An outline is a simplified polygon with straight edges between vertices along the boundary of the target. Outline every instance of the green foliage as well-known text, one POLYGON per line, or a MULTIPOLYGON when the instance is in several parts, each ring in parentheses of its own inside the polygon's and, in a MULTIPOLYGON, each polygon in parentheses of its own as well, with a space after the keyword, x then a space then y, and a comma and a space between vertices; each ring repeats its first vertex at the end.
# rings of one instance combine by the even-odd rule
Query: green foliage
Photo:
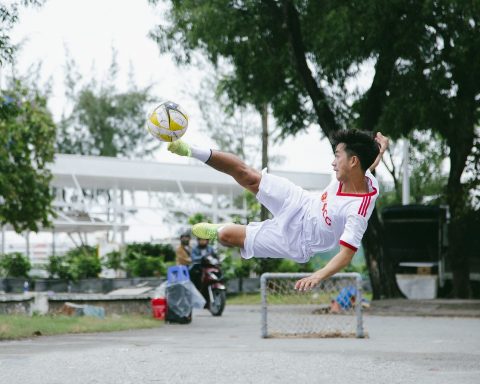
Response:
MULTIPOLYGON (((119 251, 113 251, 107 254, 103 263, 105 267, 117 270, 125 270, 130 277, 144 277, 165 275, 167 266, 170 265, 175 258, 175 253, 170 244, 133 243, 128 245, 123 249, 119 251)), ((102 266, 95 247, 87 246, 80 246, 69 251, 63 256, 50 256, 48 264, 46 268, 51 278, 57 278, 75 281, 81 279, 98 277, 102 266)))
POLYGON ((94 247, 84 245, 74 249, 68 252, 65 256, 69 262, 69 271, 73 280, 85 279, 90 278, 97 278, 101 270, 101 263, 97 251, 98 250, 94 247))
POLYGON ((122 252, 118 251, 112 251, 105 255, 105 259, 104 263, 105 267, 109 268, 110 269, 118 270, 122 269, 123 265, 122 259, 122 252))
MULTIPOLYGON (((317 124, 326 136, 343 127, 356 127, 371 131, 380 131, 394 138, 405 137, 415 130, 437 132, 448 147, 451 165, 444 194, 452 215, 451 228, 456 227, 469 211, 472 196, 478 193, 480 163, 478 153, 480 110, 480 49, 480 38, 478 17, 480 6, 479 1, 443 0, 407 1, 400 0, 342 1, 329 0, 285 1, 254 1, 232 2, 228 0, 202 1, 170 1, 170 11, 165 18, 166 22, 150 34, 163 51, 173 52, 180 63, 190 63, 194 53, 201 51, 214 66, 227 68, 219 83, 218 92, 227 95, 232 105, 254 105, 258 110, 265 103, 269 103, 283 136, 294 135, 312 124, 317 124), (374 74, 369 86, 350 87, 369 70, 374 74), (467 183, 463 175, 466 168, 471 171, 467 183), (229 20, 220 24, 218 20, 229 20)), ((449 235, 451 260, 460 273, 453 273, 468 282, 468 261, 456 255, 461 246, 462 237, 449 235)), ((416 197, 432 191, 424 189, 428 168, 419 168, 416 197)), ((378 268, 371 276, 380 276, 379 271, 393 271, 379 253, 378 268)), ((374 286, 392 292, 396 291, 388 281, 381 285, 377 280, 374 286)), ((377 236, 378 231, 370 225, 367 235, 377 236)), ((369 254, 373 257, 374 246, 369 245, 369 254)), ((378 244, 379 238, 369 244, 378 244)), ((458 229, 449 233, 462 233, 458 229)), ((160 1, 150 0, 154 5, 160 1)))
POLYGON ((188 224, 190 225, 194 225, 201 222, 209 222, 208 218, 203 214, 201 213, 195 213, 195 214, 189 217, 188 220, 188 224))
POLYGON ((128 275, 132 277, 142 277, 157 276, 161 276, 166 274, 166 268, 165 264, 161 258, 157 257, 149 256, 135 252, 128 252, 126 260, 126 270, 128 275))
POLYGON ((53 213, 51 206, 53 198, 49 185, 52 176, 47 164, 53 161, 54 150, 55 127, 50 113, 47 109, 47 100, 38 89, 24 84, 20 79, 9 80, 8 88, 0 90, 0 224, 10 223, 17 232, 28 230, 37 231, 40 223, 43 226, 50 226, 50 217, 53 213))
POLYGON ((76 281, 81 279, 96 278, 101 271, 101 263, 97 253, 97 249, 91 246, 83 245, 70 250, 63 256, 51 256, 49 259, 49 263, 47 269, 51 277, 57 277, 63 279, 76 281))
POLYGON ((99 84, 94 79, 77 89, 82 80, 81 75, 76 72, 74 60, 67 61, 67 74, 66 78, 67 96, 73 106, 70 114, 63 116, 59 125, 57 140, 57 151, 61 153, 67 153, 116 157, 120 156, 129 157, 144 157, 152 153, 160 144, 146 133, 145 127, 146 106, 154 100, 150 95, 150 86, 142 89, 136 87, 132 79, 129 89, 125 92, 118 91, 115 85, 118 73, 118 68, 114 51, 108 79, 99 84))
POLYGON ((137 329, 146 328, 156 328, 163 324, 151 316, 127 315, 117 315, 107 316, 106 319, 102 319, 89 316, 76 316, 54 315, 37 316, 15 315, 0 315, 0 316, 0 323, 2 326, 0 329, 0 341, 7 340, 12 340, 24 338, 31 339, 33 334, 50 335, 87 333, 100 332, 108 332, 137 329))
POLYGON ((265 103, 271 103, 274 114, 282 127, 288 126, 291 131, 296 132, 308 125, 312 115, 305 110, 305 100, 306 92, 302 90, 292 62, 289 50, 288 37, 284 29, 283 10, 277 3, 254 1, 233 4, 229 1, 198 2, 193 0, 179 2, 171 1, 171 11, 165 19, 170 24, 160 25, 150 35, 159 45, 162 51, 173 53, 180 63, 191 63, 192 53, 201 50, 213 65, 222 71, 221 63, 227 62, 229 70, 222 74, 217 90, 219 95, 224 94, 229 97, 224 104, 230 102, 233 110, 240 106, 253 105, 259 112, 265 103), (218 23, 219 19, 228 21, 228 23, 218 23))
POLYGON ((28 278, 28 274, 31 269, 31 265, 29 259, 24 254, 17 252, 8 254, 0 255, 0 272, 2 276, 9 277, 23 277, 28 278))
POLYGON ((16 23, 18 22, 19 10, 20 5, 25 6, 41 6, 46 0, 23 0, 21 1, 7 2, 11 4, 0 3, 0 66, 3 66, 4 63, 13 61, 14 55, 17 49, 17 46, 13 45, 10 38, 9 33, 16 23))
MULTIPOLYGON (((444 166, 444 162, 448 152, 444 141, 440 136, 429 131, 425 132, 415 131, 409 134, 408 139, 410 143, 409 159, 410 191, 411 203, 420 204, 446 204, 445 196, 447 180, 448 176, 444 166)), ((403 186, 403 163, 396 166, 392 160, 386 161, 386 165, 394 180, 394 190, 388 190, 382 186, 381 190, 382 192, 377 202, 377 207, 381 210, 389 205, 402 204, 402 199, 401 194, 403 186)), ((391 142, 389 153, 398 158, 402 158, 403 141, 399 144, 391 142)))
POLYGON ((310 263, 306 263, 302 264, 288 259, 282 259, 281 263, 278 266, 276 272, 289 273, 287 272, 294 273, 298 272, 300 273, 309 272, 313 272, 314 270, 313 265, 310 263))
POLYGON ((45 268, 48 273, 50 278, 57 278, 65 280, 71 279, 69 271, 69 266, 67 261, 65 257, 61 256, 53 256, 53 255, 49 257, 49 261, 45 268))
POLYGON ((172 265, 175 259, 175 252, 170 244, 135 243, 127 245, 122 251, 113 251, 106 255, 106 260, 104 264, 107 268, 111 268, 117 270, 121 269, 126 271, 129 276, 134 277, 144 277, 165 275, 168 266, 172 265))
POLYGON ((158 257, 162 259, 167 262, 175 260, 175 252, 170 244, 154 244, 147 242, 143 243, 134 243, 126 245, 126 254, 134 252, 154 257, 158 257))

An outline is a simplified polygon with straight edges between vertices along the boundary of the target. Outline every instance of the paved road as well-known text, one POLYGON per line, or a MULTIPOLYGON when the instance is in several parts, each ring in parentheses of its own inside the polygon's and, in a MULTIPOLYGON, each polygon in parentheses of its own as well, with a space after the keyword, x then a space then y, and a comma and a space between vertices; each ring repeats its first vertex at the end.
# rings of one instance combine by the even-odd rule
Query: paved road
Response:
POLYGON ((61 383, 75 384, 98 383, 106 384, 137 383, 279 383, 298 384, 302 382, 315 383, 349 383, 390 384, 395 383, 436 384, 480 383, 480 319, 464 318, 402 317, 365 316, 365 328, 371 336, 367 339, 260 339, 259 308, 251 307, 229 306, 221 318, 214 318, 206 312, 197 312, 191 325, 166 325, 158 329, 125 332, 47 337, 11 342, 0 342, 0 383, 56 384, 61 383))

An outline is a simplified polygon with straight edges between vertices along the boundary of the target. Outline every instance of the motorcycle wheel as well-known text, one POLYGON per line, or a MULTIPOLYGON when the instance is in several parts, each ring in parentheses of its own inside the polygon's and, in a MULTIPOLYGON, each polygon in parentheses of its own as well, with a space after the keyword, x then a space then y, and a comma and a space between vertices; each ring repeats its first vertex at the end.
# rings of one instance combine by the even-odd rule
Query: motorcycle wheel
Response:
POLYGON ((223 290, 217 289, 213 289, 212 293, 213 297, 213 302, 210 303, 210 305, 209 309, 212 315, 215 316, 221 316, 225 307, 226 299, 226 292, 223 290))

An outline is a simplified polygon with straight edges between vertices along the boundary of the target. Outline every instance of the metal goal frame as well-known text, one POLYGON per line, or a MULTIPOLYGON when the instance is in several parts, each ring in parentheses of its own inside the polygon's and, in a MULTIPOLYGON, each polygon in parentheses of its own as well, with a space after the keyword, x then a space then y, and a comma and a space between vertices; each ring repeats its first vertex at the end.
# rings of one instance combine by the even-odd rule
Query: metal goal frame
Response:
MULTIPOLYGON (((261 338, 276 337, 272 334, 269 334, 269 322, 268 324, 269 314, 268 291, 267 292, 268 282, 274 279, 291 279, 300 279, 311 275, 311 273, 263 273, 260 280, 261 286, 261 338)), ((355 326, 355 330, 350 333, 354 333, 356 338, 364 338, 365 336, 363 324, 362 309, 362 276, 358 273, 338 273, 323 281, 333 284, 336 284, 336 280, 351 280, 356 290, 356 295, 351 314, 356 317, 355 326)), ((298 332, 286 337, 312 337, 310 334, 298 332)), ((333 337, 353 337, 350 335, 344 335, 340 332, 333 337)), ((320 336, 318 335, 313 337, 331 337, 333 336, 320 336)))

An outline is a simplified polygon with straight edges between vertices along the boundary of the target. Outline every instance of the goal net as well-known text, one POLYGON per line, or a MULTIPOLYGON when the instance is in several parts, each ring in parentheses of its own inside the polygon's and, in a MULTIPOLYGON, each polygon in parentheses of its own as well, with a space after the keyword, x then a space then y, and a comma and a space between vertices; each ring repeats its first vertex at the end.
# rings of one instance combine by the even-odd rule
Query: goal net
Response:
POLYGON ((306 273, 265 273, 261 277, 262 315, 261 334, 263 338, 272 337, 355 337, 360 338, 364 337, 362 314, 361 276, 357 273, 339 273, 323 281, 311 291, 301 292, 294 289, 295 283, 298 279, 311 275, 306 273))

